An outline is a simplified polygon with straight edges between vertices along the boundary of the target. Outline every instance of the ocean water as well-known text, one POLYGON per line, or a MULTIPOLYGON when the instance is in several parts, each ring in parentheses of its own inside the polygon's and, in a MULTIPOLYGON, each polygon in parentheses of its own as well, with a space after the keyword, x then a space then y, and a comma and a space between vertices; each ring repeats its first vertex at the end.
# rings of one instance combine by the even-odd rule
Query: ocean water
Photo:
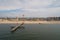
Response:
POLYGON ((14 28, 16 24, 0 24, 0 40, 60 40, 60 24, 24 24, 22 28, 18 28, 16 31, 12 32, 11 31, 11 27, 14 26, 14 28))

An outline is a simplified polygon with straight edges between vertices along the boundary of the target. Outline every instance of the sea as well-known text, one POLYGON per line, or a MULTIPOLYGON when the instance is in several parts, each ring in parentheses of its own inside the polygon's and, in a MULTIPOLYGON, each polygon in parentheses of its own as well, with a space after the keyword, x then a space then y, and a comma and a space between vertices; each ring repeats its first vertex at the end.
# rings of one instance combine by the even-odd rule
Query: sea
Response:
MULTIPOLYGON (((12 27, 16 27, 16 24, 0 24, 0 40, 60 40, 60 24, 24 24, 24 25, 13 32, 11 32, 12 27)), ((19 25, 20 25, 20 24, 19 23, 19 25)))

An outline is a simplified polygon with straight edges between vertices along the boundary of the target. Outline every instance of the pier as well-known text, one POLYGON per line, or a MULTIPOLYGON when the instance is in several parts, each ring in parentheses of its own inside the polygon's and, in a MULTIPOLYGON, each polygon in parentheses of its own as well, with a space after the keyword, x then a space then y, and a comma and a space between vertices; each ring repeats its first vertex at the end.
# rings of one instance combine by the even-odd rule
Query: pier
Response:
POLYGON ((11 33, 12 32, 16 31, 20 26, 21 28, 24 23, 21 24, 11 29, 11 33))

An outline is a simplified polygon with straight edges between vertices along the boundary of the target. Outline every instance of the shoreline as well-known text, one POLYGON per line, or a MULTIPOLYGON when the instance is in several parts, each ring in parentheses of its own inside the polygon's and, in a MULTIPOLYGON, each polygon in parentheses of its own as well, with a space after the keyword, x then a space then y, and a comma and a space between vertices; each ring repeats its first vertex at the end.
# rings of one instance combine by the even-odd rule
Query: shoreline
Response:
POLYGON ((26 24, 60 24, 60 21, 0 21, 0 24, 20 24, 24 22, 26 24))

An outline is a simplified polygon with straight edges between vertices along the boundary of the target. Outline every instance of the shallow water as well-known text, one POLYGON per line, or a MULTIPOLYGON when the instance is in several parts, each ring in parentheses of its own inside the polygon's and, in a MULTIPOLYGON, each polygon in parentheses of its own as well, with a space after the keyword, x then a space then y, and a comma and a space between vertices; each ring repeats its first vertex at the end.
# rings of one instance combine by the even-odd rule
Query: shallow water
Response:
POLYGON ((14 32, 11 32, 11 26, 15 26, 17 24, 0 24, 0 40, 60 40, 60 24, 24 24, 23 27, 25 28, 20 28, 14 32))

